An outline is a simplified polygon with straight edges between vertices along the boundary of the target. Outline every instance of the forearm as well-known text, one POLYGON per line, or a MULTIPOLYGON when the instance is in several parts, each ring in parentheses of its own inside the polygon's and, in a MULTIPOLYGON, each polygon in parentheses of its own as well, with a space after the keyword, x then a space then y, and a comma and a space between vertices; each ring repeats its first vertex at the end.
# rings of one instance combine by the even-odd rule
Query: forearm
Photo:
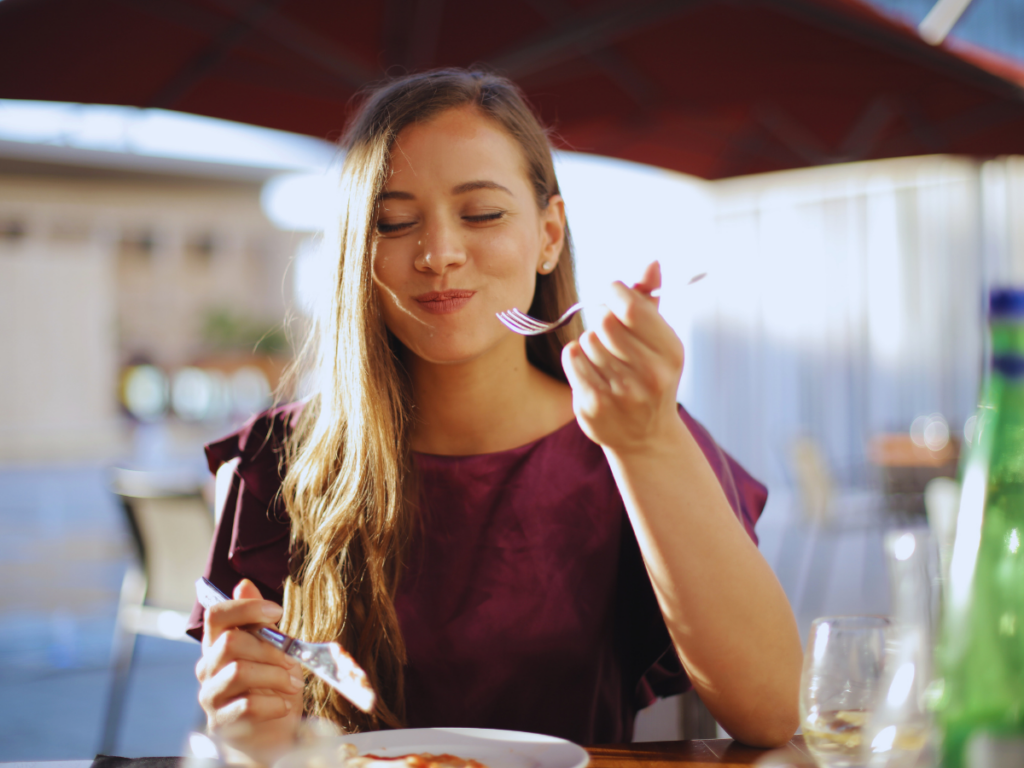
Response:
POLYGON ((798 632, 787 599, 774 575, 735 516, 714 473, 686 426, 676 418, 659 438, 632 452, 604 449, 631 520, 672 640, 694 685, 709 710, 735 738, 757 745, 773 745, 790 738, 798 723, 797 700, 802 656, 798 632))

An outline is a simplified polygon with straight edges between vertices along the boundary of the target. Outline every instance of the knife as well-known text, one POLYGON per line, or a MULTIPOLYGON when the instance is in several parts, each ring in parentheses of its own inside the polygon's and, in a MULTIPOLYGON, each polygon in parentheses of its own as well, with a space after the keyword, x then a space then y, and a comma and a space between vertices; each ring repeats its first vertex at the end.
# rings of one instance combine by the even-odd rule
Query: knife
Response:
MULTIPOLYGON (((373 713, 376 697, 365 672, 337 642, 315 643, 297 640, 271 627, 264 626, 250 631, 254 635, 276 647, 294 659, 315 675, 329 684, 354 705, 366 713, 373 713)), ((198 601, 206 609, 231 599, 206 578, 202 577, 195 582, 198 601)))

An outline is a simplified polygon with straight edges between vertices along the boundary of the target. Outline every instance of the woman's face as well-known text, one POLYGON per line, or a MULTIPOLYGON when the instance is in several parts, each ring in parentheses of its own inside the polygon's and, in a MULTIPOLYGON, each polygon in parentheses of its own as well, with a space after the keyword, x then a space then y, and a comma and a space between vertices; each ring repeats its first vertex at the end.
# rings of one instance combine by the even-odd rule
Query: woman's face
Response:
POLYGON ((379 205, 374 275, 387 327, 415 356, 430 363, 456 363, 472 360, 495 348, 521 346, 524 342, 501 325, 494 314, 515 307, 526 312, 532 301, 537 273, 553 271, 564 240, 564 209, 561 199, 554 195, 546 210, 539 210, 528 176, 522 149, 500 126, 472 107, 450 109, 429 121, 404 128, 393 145, 390 172, 379 205))

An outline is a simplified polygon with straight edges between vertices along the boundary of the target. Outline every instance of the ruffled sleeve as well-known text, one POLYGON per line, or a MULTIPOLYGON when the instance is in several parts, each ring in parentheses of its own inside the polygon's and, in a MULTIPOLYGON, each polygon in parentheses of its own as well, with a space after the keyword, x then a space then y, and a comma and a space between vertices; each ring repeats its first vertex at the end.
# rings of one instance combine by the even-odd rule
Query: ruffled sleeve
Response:
MULTIPOLYGON (((619 602, 622 631, 626 648, 627 680, 639 680, 634 691, 636 709, 641 709, 662 698, 685 692, 692 686, 671 641, 631 526, 627 524, 623 544, 619 602)), ((734 513, 754 543, 758 542, 754 529, 767 501, 767 488, 747 473, 745 469, 719 446, 704 427, 680 405, 679 414, 697 442, 718 479, 734 513)))
POLYGON ((704 453, 707 460, 717 476, 730 505, 755 545, 758 543, 755 526, 766 504, 768 493, 766 486, 755 479, 734 459, 719 446, 704 427, 698 422, 680 405, 679 410, 680 415, 704 453))
MULTIPOLYGON (((204 575, 228 596, 244 577, 253 581, 265 598, 282 604, 284 583, 288 573, 289 540, 290 526, 284 504, 279 494, 283 476, 283 447, 289 431, 293 429, 302 411, 303 403, 293 403, 272 409, 257 415, 236 432, 205 447, 209 468, 214 474, 225 463, 238 459, 211 546, 204 575)), ((190 617, 187 632, 198 640, 202 639, 204 609, 196 602, 190 617)))

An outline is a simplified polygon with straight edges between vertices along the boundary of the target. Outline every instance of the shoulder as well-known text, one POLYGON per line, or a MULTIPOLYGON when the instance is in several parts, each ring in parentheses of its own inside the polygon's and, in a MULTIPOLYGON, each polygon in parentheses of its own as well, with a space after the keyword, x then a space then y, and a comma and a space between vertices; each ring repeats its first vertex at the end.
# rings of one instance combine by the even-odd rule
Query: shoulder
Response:
POLYGON ((238 459, 235 474, 243 478, 249 491, 268 503, 276 493, 284 473, 284 447, 288 437, 297 425, 306 403, 300 401, 276 406, 252 417, 239 429, 205 447, 208 464, 211 472, 216 473, 225 463, 238 459))
POLYGON ((300 401, 276 406, 253 416, 239 429, 222 438, 207 445, 205 450, 211 472, 216 472, 221 464, 239 457, 250 460, 257 459, 263 452, 271 452, 283 445, 287 437, 297 424, 305 405, 305 401, 300 401))
POLYGON ((752 476, 729 454, 717 443, 708 430, 689 413, 681 404, 677 404, 679 415, 704 454, 709 465, 715 473, 731 507, 753 541, 757 543, 758 539, 755 532, 755 526, 767 502, 768 491, 766 487, 752 476))
MULTIPOLYGON (((256 415, 236 431, 206 446, 209 467, 217 476, 217 523, 204 575, 227 594, 231 594, 235 585, 244 577, 253 581, 264 597, 281 603, 289 566, 289 541, 290 525, 283 501, 279 493, 284 472, 284 444, 296 425, 306 403, 298 402, 277 406, 256 415)), ((198 640, 202 637, 203 608, 197 603, 192 612, 188 632, 198 640)))

